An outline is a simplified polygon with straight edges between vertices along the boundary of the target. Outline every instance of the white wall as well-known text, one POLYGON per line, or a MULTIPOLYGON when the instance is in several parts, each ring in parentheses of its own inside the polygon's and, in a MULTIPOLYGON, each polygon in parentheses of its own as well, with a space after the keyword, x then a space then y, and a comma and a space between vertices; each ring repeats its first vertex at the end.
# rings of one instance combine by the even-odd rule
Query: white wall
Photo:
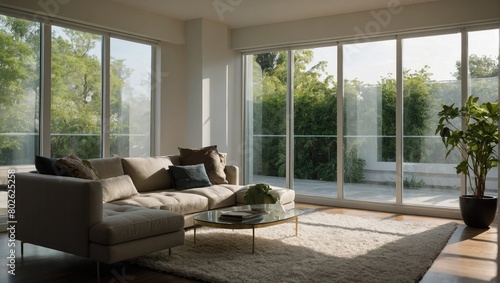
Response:
POLYGON ((163 42, 160 46, 161 50, 161 67, 157 72, 161 80, 160 88, 161 88, 157 102, 155 112, 157 118, 155 127, 159 130, 156 136, 156 154, 161 155, 166 155, 178 153, 178 146, 185 143, 186 138, 185 121, 184 122, 186 103, 185 95, 186 89, 186 66, 185 45, 172 44, 163 42))
POLYGON ((186 86, 186 139, 184 144, 179 146, 197 147, 217 144, 219 151, 228 152, 228 163, 239 164, 239 160, 241 144, 241 92, 237 90, 239 78, 237 74, 239 55, 229 48, 230 40, 228 27, 224 24, 204 19, 194 19, 186 22, 186 55, 187 59, 186 86))
POLYGON ((352 39, 362 42, 368 36, 392 34, 425 29, 449 27, 457 25, 500 20, 500 0, 443 0, 405 6, 398 6, 399 0, 389 0, 386 9, 359 12, 311 19, 236 29, 232 30, 232 36, 231 47, 236 50, 243 50, 274 46, 283 46, 292 44, 352 39))

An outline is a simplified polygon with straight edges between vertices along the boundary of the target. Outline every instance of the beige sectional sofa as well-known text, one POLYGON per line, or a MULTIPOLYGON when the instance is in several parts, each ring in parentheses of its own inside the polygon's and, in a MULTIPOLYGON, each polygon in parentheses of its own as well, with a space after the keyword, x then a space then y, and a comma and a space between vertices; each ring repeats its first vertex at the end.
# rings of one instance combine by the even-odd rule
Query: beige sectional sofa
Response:
MULTIPOLYGON (((184 228, 193 226, 193 216, 203 211, 244 204, 244 196, 247 186, 239 185, 238 167, 233 165, 224 166, 227 183, 215 184, 205 187, 196 187, 179 190, 176 186, 168 166, 179 166, 181 162, 179 155, 158 157, 122 158, 115 157, 89 160, 100 179, 91 180, 34 173, 16 173, 17 239, 23 242, 39 245, 86 257, 107 263, 112 263, 184 244, 184 228)), ((294 190, 274 188, 279 190, 280 200, 286 208, 294 207, 294 190)))

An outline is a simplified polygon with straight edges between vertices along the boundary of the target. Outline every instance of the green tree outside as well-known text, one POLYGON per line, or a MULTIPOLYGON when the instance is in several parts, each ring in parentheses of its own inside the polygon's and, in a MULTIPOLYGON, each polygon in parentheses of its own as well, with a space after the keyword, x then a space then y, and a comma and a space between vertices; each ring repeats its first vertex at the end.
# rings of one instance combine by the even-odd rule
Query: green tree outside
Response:
MULTIPOLYGON (((53 28, 51 64, 51 150, 53 158, 74 154, 84 159, 100 157, 102 92, 102 64, 100 58, 92 50, 101 45, 102 37, 94 34, 69 29, 53 28)), ((38 149, 40 77, 40 24, 22 19, 4 16, 0 16, 0 78, 0 165, 26 164, 32 156, 19 159, 13 158, 13 152, 23 151, 27 143, 26 136, 35 138, 30 144, 35 147, 25 151, 38 154, 38 149)), ((131 72, 125 65, 123 60, 112 58, 110 64, 111 112, 115 114, 110 119, 111 132, 122 133, 128 132, 128 124, 120 120, 121 112, 128 112, 128 104, 123 103, 120 93, 131 72)), ((118 138, 112 137, 111 148, 126 146, 123 141, 118 145, 118 138)))

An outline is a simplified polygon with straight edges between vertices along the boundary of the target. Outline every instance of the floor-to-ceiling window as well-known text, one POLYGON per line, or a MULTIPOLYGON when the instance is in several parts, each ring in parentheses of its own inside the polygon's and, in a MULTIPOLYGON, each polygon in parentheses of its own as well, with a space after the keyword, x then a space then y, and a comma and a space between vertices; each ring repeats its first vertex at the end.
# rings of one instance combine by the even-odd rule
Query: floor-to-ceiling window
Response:
POLYGON ((293 187, 297 193, 335 197, 337 193, 336 183, 337 177, 337 77, 337 46, 323 47, 293 50, 293 75, 293 110, 294 114, 293 125, 294 171, 293 187))
MULTIPOLYGON (((295 189, 299 197, 304 196, 310 201, 332 199, 334 204, 340 201, 371 203, 376 207, 395 205, 420 209, 437 208, 433 211, 450 211, 458 208, 458 195, 465 190, 464 183, 454 168, 460 158, 458 154, 445 157, 446 151, 440 138, 435 132, 437 116, 442 104, 461 104, 468 95, 478 95, 483 100, 497 100, 499 85, 498 72, 499 28, 476 27, 404 34, 391 37, 365 39, 361 42, 339 41, 326 46, 306 48, 291 48, 278 52, 251 53, 244 56, 246 65, 245 81, 247 146, 245 152, 245 182, 266 182, 295 189), (262 139, 274 140, 274 146, 264 145, 262 139), (463 58, 467 58, 468 70, 464 73, 463 58), (266 109, 270 116, 265 116, 262 109, 266 109), (261 131, 266 127, 272 131, 261 131), (340 116, 343 123, 337 122, 340 116)), ((495 192, 498 181, 496 169, 488 175, 488 189, 495 192)))
POLYGON ((110 63, 110 95, 110 154, 113 156, 149 156, 150 152, 151 137, 150 133, 151 129, 151 91, 152 47, 149 45, 115 38, 111 38, 110 49, 111 60, 110 63))
POLYGON ((102 36, 88 32, 56 26, 52 26, 51 57, 51 124, 51 157, 61 157, 72 154, 84 159, 101 157, 102 85, 102 36))
POLYGON ((275 51, 245 56, 246 68, 246 103, 247 121, 246 125, 247 137, 246 144, 251 150, 246 152, 246 183, 252 183, 265 182, 282 187, 286 185, 286 123, 287 77, 288 68, 287 51, 275 51))
POLYGON ((22 19, 15 16, 0 15, 0 37, 2 48, 0 55, 0 113, 1 117, 0 130, 0 169, 23 165, 32 166, 36 154, 54 157, 60 157, 73 154, 85 159, 106 156, 150 156, 151 148, 153 61, 155 44, 144 39, 129 38, 125 35, 118 35, 78 24, 73 25, 65 22, 41 23, 22 19))
POLYGON ((454 167, 460 155, 454 153, 445 159, 446 153, 440 137, 435 135, 435 131, 438 120, 437 114, 441 109, 441 104, 453 104, 460 105, 461 99, 461 78, 456 76, 461 60, 461 36, 459 32, 449 34, 425 36, 403 39, 402 44, 403 86, 403 132, 402 148, 403 160, 403 202, 409 204, 458 207, 458 196, 460 192, 460 176, 457 175, 454 167))
POLYGON ((395 131, 396 109, 396 86, 395 82, 396 64, 396 41, 392 40, 343 45, 343 57, 344 89, 343 94, 343 136, 344 140, 343 153, 343 164, 344 198, 349 199, 385 202, 395 202, 396 167, 395 163, 396 135, 395 131))
MULTIPOLYGON (((480 101, 493 101, 499 98, 499 67, 500 53, 499 49, 500 39, 500 29, 488 29, 484 30, 469 31, 467 34, 468 42, 468 66, 469 91, 470 95, 476 96, 480 97, 480 101)), ((487 176, 486 187, 486 195, 496 195, 498 190, 498 170, 490 170, 487 176)), ((465 186, 470 186, 467 182, 465 186)), ((466 191, 470 194, 470 190, 466 191)))
MULTIPOLYGON (((40 23, 0 15, 0 166, 32 164, 34 155, 39 153, 39 113, 40 91, 40 23)), ((2 183, 6 183, 7 174, 1 174, 2 183)))

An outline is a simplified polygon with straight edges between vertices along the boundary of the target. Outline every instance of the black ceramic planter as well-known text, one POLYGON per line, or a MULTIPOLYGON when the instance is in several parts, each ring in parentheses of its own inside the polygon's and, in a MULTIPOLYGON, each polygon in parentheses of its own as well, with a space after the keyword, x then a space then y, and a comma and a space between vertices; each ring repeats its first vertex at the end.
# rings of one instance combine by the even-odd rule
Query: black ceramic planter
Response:
POLYGON ((462 195, 459 199, 459 203, 462 217, 465 224, 470 227, 477 228, 488 228, 493 221, 495 217, 497 208, 497 197, 485 196, 481 199, 475 198, 471 195, 462 195))

